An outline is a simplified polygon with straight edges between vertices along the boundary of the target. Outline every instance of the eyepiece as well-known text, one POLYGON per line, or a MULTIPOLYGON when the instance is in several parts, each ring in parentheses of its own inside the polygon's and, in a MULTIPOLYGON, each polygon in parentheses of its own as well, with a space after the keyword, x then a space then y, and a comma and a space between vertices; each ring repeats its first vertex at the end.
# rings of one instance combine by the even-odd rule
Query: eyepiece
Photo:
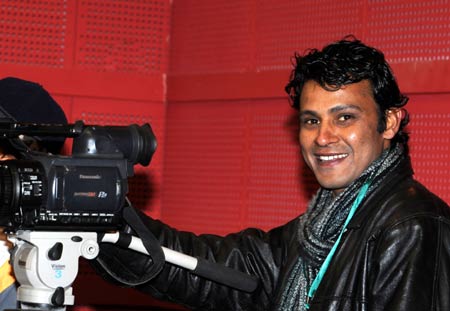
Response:
POLYGON ((149 124, 147 123, 141 126, 134 124, 126 126, 99 126, 95 125, 85 127, 80 135, 74 138, 72 149, 74 155, 78 157, 116 157, 120 154, 132 164, 140 164, 144 166, 148 166, 157 147, 156 138, 149 124))
POLYGON ((105 127, 105 128, 111 136, 114 142, 118 148, 131 163, 146 166, 148 166, 157 147, 157 143, 156 138, 149 124, 147 123, 141 126, 134 124, 127 126, 117 126, 105 127))

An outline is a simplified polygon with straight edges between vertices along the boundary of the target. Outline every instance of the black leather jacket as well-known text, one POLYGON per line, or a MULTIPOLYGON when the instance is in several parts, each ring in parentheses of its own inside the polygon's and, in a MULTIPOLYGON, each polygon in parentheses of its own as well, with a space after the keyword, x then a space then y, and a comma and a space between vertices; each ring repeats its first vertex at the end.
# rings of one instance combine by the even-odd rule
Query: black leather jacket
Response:
MULTIPOLYGON (((405 160, 388 178, 380 188, 366 198, 353 218, 311 303, 311 310, 450 310, 450 210, 446 204, 413 179, 409 160, 405 160)), ((249 229, 223 237, 208 235, 197 236, 190 233, 180 232, 143 215, 144 224, 160 239, 162 245, 188 254, 205 258, 258 276, 261 282, 259 288, 252 294, 238 291, 193 275, 168 263, 152 281, 136 286, 141 290, 161 299, 179 303, 192 309, 205 310, 274 310, 299 255, 297 239, 297 218, 282 226, 267 232, 255 229, 249 229)), ((133 282, 145 279, 146 272, 152 261, 144 256, 128 250, 123 250, 113 245, 102 245, 102 250, 96 265, 101 273, 108 271, 125 281, 133 282)))

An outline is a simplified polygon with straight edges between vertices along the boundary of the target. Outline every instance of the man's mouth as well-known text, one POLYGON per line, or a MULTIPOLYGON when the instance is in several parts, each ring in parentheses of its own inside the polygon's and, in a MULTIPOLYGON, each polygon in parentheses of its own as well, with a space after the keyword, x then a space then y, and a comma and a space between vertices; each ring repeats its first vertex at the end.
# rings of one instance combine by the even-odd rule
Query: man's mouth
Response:
POLYGON ((348 154, 346 153, 342 154, 326 155, 318 155, 317 157, 319 161, 323 162, 334 161, 342 159, 348 157, 348 154))

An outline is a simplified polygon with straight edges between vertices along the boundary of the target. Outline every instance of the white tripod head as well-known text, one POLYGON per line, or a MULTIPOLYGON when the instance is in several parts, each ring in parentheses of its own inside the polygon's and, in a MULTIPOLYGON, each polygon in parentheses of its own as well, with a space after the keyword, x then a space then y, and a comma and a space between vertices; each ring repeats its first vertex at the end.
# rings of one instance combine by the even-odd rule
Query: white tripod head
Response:
POLYGON ((64 232, 20 230, 8 237, 15 245, 11 258, 16 278, 20 285, 18 289, 17 297, 22 309, 41 310, 65 310, 65 305, 74 305, 74 298, 71 287, 78 273, 79 260, 80 256, 90 260, 98 256, 99 248, 97 241, 97 232, 64 232))

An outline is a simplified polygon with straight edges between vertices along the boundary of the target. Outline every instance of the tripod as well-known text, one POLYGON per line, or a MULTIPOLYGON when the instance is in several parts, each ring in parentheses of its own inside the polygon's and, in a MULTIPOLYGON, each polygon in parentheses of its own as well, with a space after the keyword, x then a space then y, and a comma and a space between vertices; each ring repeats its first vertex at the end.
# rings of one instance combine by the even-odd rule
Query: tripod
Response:
MULTIPOLYGON (((102 236, 100 242, 117 244, 119 240, 128 240, 126 247, 148 255, 141 239, 124 233, 99 234, 95 232, 75 232, 19 230, 13 234, 9 234, 8 239, 15 244, 11 258, 16 278, 20 285, 17 294, 17 298, 20 303, 20 310, 64 311, 67 305, 74 305, 74 298, 72 291, 72 285, 78 273, 78 261, 80 256, 90 260, 96 258, 99 252, 98 235, 102 236)), ((253 276, 200 258, 193 257, 162 247, 165 261, 188 270, 194 274, 239 290, 250 292, 255 291, 259 281, 253 276)))

